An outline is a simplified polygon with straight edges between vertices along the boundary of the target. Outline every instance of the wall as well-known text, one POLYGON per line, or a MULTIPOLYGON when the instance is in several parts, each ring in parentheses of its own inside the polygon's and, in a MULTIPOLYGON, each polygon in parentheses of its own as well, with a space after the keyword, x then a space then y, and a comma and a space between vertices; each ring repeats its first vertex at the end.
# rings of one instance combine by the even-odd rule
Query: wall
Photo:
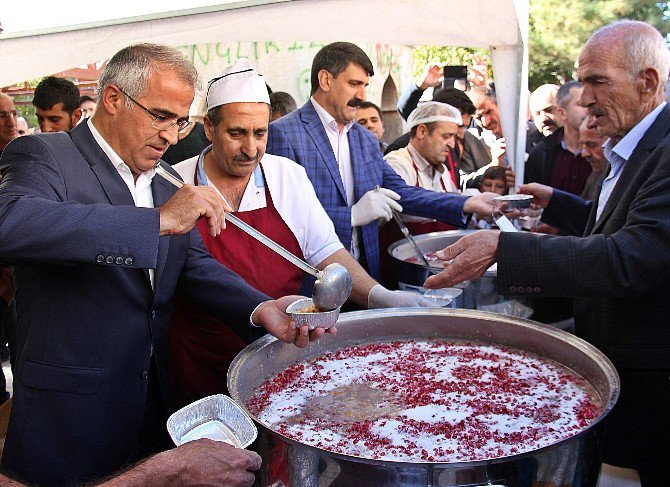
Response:
MULTIPOLYGON (((203 91, 205 91, 207 81, 220 75, 224 68, 241 58, 248 58, 252 65, 264 78, 273 91, 285 91, 291 94, 300 106, 310 98, 310 70, 313 57, 324 44, 309 42, 282 42, 266 41, 264 42, 247 42, 215 43, 181 46, 177 47, 197 68, 203 80, 203 91)), ((405 46, 393 46, 381 44, 360 44, 361 48, 367 53, 373 63, 375 74, 371 79, 367 92, 368 100, 381 105, 383 86, 390 74, 396 86, 400 93, 413 82, 413 65, 412 48, 405 46)), ((196 94, 195 107, 199 104, 203 94, 196 94)))

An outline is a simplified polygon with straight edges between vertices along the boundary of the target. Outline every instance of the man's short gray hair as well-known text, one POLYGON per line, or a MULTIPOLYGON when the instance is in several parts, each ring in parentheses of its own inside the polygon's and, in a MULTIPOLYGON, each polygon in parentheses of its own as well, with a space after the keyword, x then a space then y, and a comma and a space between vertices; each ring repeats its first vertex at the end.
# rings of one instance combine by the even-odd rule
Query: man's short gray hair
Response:
POLYGON ((631 79, 636 78, 645 68, 654 68, 659 74, 661 91, 667 82, 670 69, 670 52, 661 34, 652 26, 644 22, 629 20, 620 20, 600 28, 592 35, 592 39, 610 35, 617 35, 622 28, 627 32, 622 37, 623 57, 629 70, 631 79))
MULTIPOLYGON (((106 66, 99 80, 97 94, 98 100, 102 99, 103 89, 113 83, 133 97, 140 97, 146 93, 149 78, 154 72, 168 68, 175 71, 182 80, 192 86, 196 90, 200 88, 200 81, 196 68, 179 51, 169 46, 145 43, 140 43, 123 48, 112 57, 106 66)), ((130 100, 125 101, 130 106, 130 100)))
POLYGON ((578 81, 572 80, 567 82, 560 86, 556 94, 555 104, 559 107, 565 109, 568 104, 571 100, 573 95, 571 93, 572 90, 578 88, 582 88, 582 83, 578 81))

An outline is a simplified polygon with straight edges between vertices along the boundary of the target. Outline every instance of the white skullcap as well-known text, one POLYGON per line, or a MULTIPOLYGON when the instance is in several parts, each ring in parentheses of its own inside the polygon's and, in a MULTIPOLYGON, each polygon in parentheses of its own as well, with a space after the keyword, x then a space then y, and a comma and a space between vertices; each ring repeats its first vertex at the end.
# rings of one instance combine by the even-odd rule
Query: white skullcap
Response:
POLYGON ((449 122, 454 123, 459 126, 463 123, 460 111, 456 108, 448 104, 434 101, 429 101, 421 104, 412 111, 407 120, 408 125, 410 130, 420 124, 426 124, 434 122, 449 122))
POLYGON ((243 58, 225 69, 223 75, 210 81, 207 96, 207 110, 229 103, 242 102, 257 102, 271 104, 266 86, 262 76, 255 72, 248 60, 243 58))

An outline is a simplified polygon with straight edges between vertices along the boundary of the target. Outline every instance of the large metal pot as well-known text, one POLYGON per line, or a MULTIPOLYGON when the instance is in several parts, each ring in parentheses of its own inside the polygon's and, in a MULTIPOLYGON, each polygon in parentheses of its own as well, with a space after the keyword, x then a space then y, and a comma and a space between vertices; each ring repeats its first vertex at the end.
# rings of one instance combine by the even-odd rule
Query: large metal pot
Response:
MULTIPOLYGON (((505 307, 501 304, 507 302, 505 298, 498 294, 496 285, 497 273, 496 266, 486 271, 481 278, 465 282, 458 286, 463 289, 463 297, 458 307, 503 312, 507 314, 519 314, 505 312, 505 307)), ((406 239, 402 239, 388 246, 388 253, 393 257, 397 272, 399 289, 406 290, 421 291, 424 281, 431 275, 439 272, 440 268, 424 266, 420 263, 407 262, 406 259, 417 256, 415 250, 406 239)), ((463 237, 480 230, 451 230, 453 231, 434 232, 413 237, 419 248, 424 254, 438 251, 455 243, 463 237)))
POLYGON ((276 433, 252 415, 259 426, 259 451, 264 459, 259 485, 285 485, 276 473, 276 459, 280 459, 289 475, 291 487, 359 486, 470 486, 479 485, 528 486, 543 485, 550 486, 595 485, 599 468, 594 447, 597 433, 594 427, 613 407, 619 394, 618 376, 611 362, 597 349, 571 334, 527 320, 473 310, 445 309, 391 309, 346 313, 340 316, 337 335, 327 335, 305 349, 300 349, 267 336, 249 345, 235 358, 228 372, 228 388, 232 397, 250 413, 244 404, 261 383, 291 365, 349 345, 401 339, 457 338, 511 346, 538 354, 560 363, 580 374, 595 388, 605 406, 603 412, 591 426, 575 436, 541 449, 524 454, 484 461, 457 463, 406 463, 364 459, 330 452, 305 445, 276 433))

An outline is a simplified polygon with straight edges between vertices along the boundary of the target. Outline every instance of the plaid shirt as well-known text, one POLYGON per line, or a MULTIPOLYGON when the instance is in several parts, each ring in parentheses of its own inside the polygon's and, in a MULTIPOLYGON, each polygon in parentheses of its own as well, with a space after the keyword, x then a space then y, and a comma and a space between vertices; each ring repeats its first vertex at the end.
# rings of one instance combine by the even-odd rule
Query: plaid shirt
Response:
MULTIPOLYGON (((304 167, 320 201, 333 221, 338 236, 346 248, 351 248, 352 229, 351 224, 351 208, 347 205, 346 196, 336 159, 320 119, 310 101, 298 110, 270 124, 267 153, 286 157, 300 164, 304 167)), ((377 185, 397 192, 401 197, 400 203, 405 213, 441 221, 457 227, 465 227, 467 220, 461 211, 467 197, 455 194, 437 193, 407 185, 397 173, 383 160, 376 137, 361 125, 353 124, 348 135, 354 179, 354 190, 356 203, 367 191, 374 190, 377 185)), ((361 227, 362 242, 370 275, 378 279, 380 274, 379 238, 377 220, 361 227)))

